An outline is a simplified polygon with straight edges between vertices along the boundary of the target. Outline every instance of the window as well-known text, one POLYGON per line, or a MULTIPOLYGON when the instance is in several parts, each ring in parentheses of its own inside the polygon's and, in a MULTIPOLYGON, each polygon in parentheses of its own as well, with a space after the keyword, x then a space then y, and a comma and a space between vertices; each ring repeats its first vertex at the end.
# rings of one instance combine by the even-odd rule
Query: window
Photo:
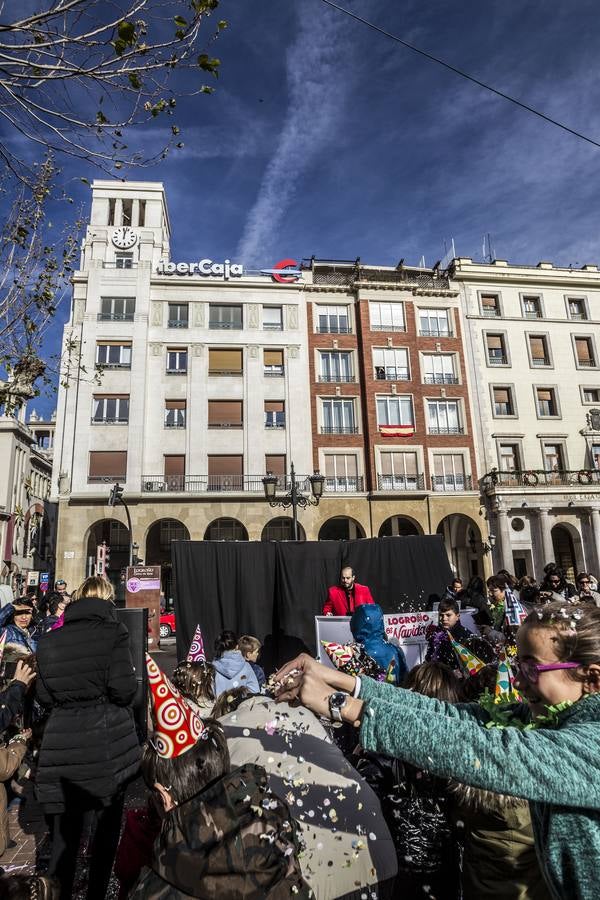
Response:
POLYGON ((583 403, 591 403, 595 404, 600 403, 600 388, 589 388, 583 387, 582 390, 583 403))
POLYGON ((243 456, 239 455, 208 455, 208 491, 238 491, 243 489, 243 456))
POLYGON ((133 253, 127 252, 115 252, 115 267, 118 269, 133 269, 133 253))
POLYGON ((121 224, 125 226, 131 226, 132 222, 132 217, 133 201, 130 199, 122 199, 122 217, 121 224))
POLYGON ((409 380, 408 353, 407 349, 378 348, 374 348, 373 353, 374 375, 377 380, 405 381, 409 380))
POLYGON ((506 352, 504 334, 485 334, 488 365, 508 365, 508 360, 506 352))
POLYGON ((115 225, 115 198, 110 198, 109 202, 108 225, 115 225))
POLYGON ((501 315, 500 302, 499 296, 496 294, 481 294, 481 306, 482 314, 487 317, 496 317, 501 315))
POLYGON ((404 314, 404 304, 399 302, 381 302, 369 301, 370 326, 372 331, 391 331, 402 332, 406 330, 406 326, 404 314))
POLYGON ((185 490, 185 455, 170 455, 164 455, 164 479, 167 491, 181 491, 185 490))
POLYGON ((166 370, 167 374, 187 374, 187 349, 169 349, 167 352, 167 366, 166 370))
POLYGON ((533 367, 550 366, 550 359, 548 349, 548 345, 546 336, 534 336, 530 335, 528 338, 531 364, 533 367))
POLYGON ((492 387, 493 399, 493 404, 494 416, 498 417, 509 416, 515 416, 515 411, 512 390, 510 386, 492 387))
POLYGON ((209 349, 209 375, 241 375, 243 371, 243 351, 240 349, 209 349))
POLYGON ((499 449, 499 456, 500 470, 504 472, 512 473, 521 469, 519 448, 519 444, 500 444, 499 449))
POLYGON ((127 451, 91 451, 89 455, 89 470, 88 481, 93 482, 100 482, 105 481, 110 482, 125 481, 127 469, 127 451))
POLYGON ((208 400, 208 428, 239 428, 243 427, 243 400, 208 400))
POLYGON ((317 332, 322 333, 327 333, 346 334, 351 332, 350 326, 349 309, 347 306, 341 306, 333 305, 329 306, 319 305, 316 308, 317 328, 317 332))
POLYGON ((462 491, 468 489, 470 486, 465 476, 464 467, 464 459, 462 454, 434 454, 433 458, 434 468, 434 474, 432 478, 432 486, 434 490, 447 491, 462 491))
POLYGON ((98 342, 96 346, 96 365, 111 368, 131 368, 131 361, 132 343, 106 342, 98 342))
POLYGON ((325 482, 324 486, 326 491, 351 492, 355 492, 362 489, 362 480, 358 476, 358 463, 356 454, 325 454, 325 482))
POLYGON ((285 428, 285 402, 282 400, 278 401, 264 401, 265 424, 265 428, 285 428))
POLYGON ((414 424, 412 397, 395 397, 376 397, 377 421, 378 426, 385 425, 405 425, 409 426, 414 424))
POLYGON ((129 395, 94 395, 93 402, 92 420, 94 423, 117 424, 127 424, 129 419, 129 395))
POLYGON ((354 399, 331 398, 322 400, 322 421, 321 434, 353 434, 357 433, 355 418, 354 399))
POLYGON ((262 326, 263 330, 280 331, 283 329, 282 316, 282 307, 271 307, 263 306, 262 317, 262 326))
POLYGON ((135 308, 135 298, 124 298, 115 297, 111 298, 101 298, 100 304, 102 308, 97 318, 101 321, 133 321, 135 308))
POLYGON ((544 454, 544 467, 547 472, 558 472, 564 470, 563 446, 559 444, 544 444, 543 452, 544 454))
POLYGON ((380 456, 380 472, 378 476, 378 490, 415 490, 423 487, 422 478, 418 475, 417 464, 417 454, 412 452, 381 451, 380 456))
POLYGON ((447 354, 424 354, 423 359, 424 383, 429 384, 456 384, 459 380, 455 372, 454 363, 454 356, 447 354))
POLYGON ((264 375, 269 376, 284 376, 284 351, 281 349, 276 350, 266 349, 264 351, 264 375))
POLYGON ((575 337, 574 339, 577 367, 582 368, 592 368, 596 366, 593 342, 590 337, 575 337))
POLYGON ((164 414, 164 427, 169 428, 186 428, 186 400, 166 400, 164 414))
POLYGON ((600 469, 600 444, 592 444, 590 448, 590 453, 592 461, 593 467, 596 469, 600 469))
POLYGON ((168 303, 168 328, 188 328, 188 322, 189 308, 187 303, 168 303))
POLYGON ((452 336, 449 323, 448 310, 426 309, 421 309, 419 312, 419 319, 420 335, 427 337, 447 337, 452 336))
POLYGON ((428 430, 429 434, 462 434, 464 430, 460 424, 459 407, 459 401, 453 400, 427 400, 428 421, 429 425, 428 430))
POLYGON ((286 454, 267 454, 265 457, 265 472, 278 476, 278 487, 281 489, 285 489, 286 485, 286 454))
POLYGON ((569 318, 573 320, 587 320, 588 318, 585 298, 567 298, 567 302, 569 318))
POLYGON ((538 296, 524 295, 522 299, 523 316, 528 319, 538 319, 543 317, 541 297, 538 296))
POLYGON ((351 352, 337 351, 319 351, 319 382, 353 382, 354 378, 351 352))
POLYGON ((138 223, 138 227, 145 227, 146 200, 139 200, 138 223))
POLYGON ((558 417, 558 409, 556 397, 556 393, 554 388, 535 388, 536 397, 537 413, 538 417, 558 417))
POLYGON ((232 305, 210 304, 209 310, 209 329, 220 329, 241 330, 243 326, 242 309, 242 305, 232 305))

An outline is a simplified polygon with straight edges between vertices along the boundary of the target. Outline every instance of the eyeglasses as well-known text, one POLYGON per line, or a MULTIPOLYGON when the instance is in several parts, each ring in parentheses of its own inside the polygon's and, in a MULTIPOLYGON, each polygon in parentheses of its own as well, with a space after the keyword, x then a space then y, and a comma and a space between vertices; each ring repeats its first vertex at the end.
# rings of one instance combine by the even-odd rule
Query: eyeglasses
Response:
POLYGON ((518 673, 531 684, 537 684, 539 680, 539 673, 549 671, 577 668, 582 664, 578 662, 562 662, 550 664, 538 664, 528 661, 515 661, 514 666, 518 673))
POLYGON ((590 581, 587 579, 580 579, 579 584, 590 584, 590 581))

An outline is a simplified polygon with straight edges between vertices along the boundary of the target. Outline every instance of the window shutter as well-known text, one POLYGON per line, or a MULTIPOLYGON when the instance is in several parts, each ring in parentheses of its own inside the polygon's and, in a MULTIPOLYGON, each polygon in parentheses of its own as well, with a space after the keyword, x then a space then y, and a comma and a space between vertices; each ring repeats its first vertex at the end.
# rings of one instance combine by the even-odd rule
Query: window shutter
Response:
POLYGON ((239 476, 243 475, 243 456, 237 456, 213 455, 208 457, 208 472, 209 476, 231 475, 235 476, 239 476))
POLYGON ((283 350, 278 349, 276 350, 268 350, 264 349, 264 365, 269 365, 283 366, 283 350))
POLYGON ((229 372, 242 373, 242 367, 243 351, 240 349, 209 349, 209 371, 214 372, 229 372))
POLYGON ((89 458, 89 477, 125 477, 127 470, 127 451, 91 451, 89 458))
POLYGON ((210 400, 208 403, 208 425, 215 425, 229 424, 233 425, 241 425, 243 421, 243 401, 232 401, 210 400))
POLYGON ((278 476, 284 476, 286 473, 286 455, 265 455, 265 465, 266 471, 278 476))

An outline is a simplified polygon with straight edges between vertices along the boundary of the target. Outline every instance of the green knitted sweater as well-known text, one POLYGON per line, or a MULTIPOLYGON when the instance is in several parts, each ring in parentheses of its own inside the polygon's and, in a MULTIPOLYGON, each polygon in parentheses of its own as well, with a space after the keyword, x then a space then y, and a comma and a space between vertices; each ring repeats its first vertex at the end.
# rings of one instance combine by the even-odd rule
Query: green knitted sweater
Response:
POLYGON ((539 863, 552 896, 558 900, 598 900, 600 896, 600 693, 588 695, 559 714, 557 727, 523 731, 516 728, 484 728, 488 715, 476 704, 452 705, 363 677, 359 696, 366 702, 360 733, 361 743, 366 749, 397 757, 440 776, 449 776, 468 785, 529 800, 539 863))

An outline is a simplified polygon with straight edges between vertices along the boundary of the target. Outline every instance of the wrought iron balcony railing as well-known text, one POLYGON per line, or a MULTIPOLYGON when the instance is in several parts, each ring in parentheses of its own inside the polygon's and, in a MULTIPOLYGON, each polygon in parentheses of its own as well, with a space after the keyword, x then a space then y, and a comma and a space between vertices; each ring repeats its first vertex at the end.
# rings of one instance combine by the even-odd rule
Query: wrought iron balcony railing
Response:
POLYGON ((428 434, 433 435, 459 435, 464 434, 464 427, 460 426, 453 427, 428 427, 428 434))
MULTIPOLYGON (((172 475, 142 476, 141 487, 142 493, 182 492, 192 494, 225 492, 252 493, 264 495, 263 475, 172 475)), ((310 490, 309 476, 295 476, 298 489, 303 491, 310 490)), ((290 490, 291 483, 289 476, 279 475, 278 490, 290 490)), ((121 479, 113 478, 107 480, 126 480, 124 475, 121 479)), ((89 480, 104 481, 104 477, 89 480)))
POLYGON ((453 333, 450 329, 446 328, 433 328, 425 329, 421 328, 419 331, 419 336, 424 337, 453 337, 453 333))
POLYGON ((354 426, 321 426, 320 433, 325 435, 350 434, 358 434, 358 427, 354 426))
POLYGON ((319 375, 318 379, 320 383, 351 383, 355 382, 356 378, 355 374, 331 374, 327 375, 319 375))
POLYGON ((363 491, 363 480, 362 476, 325 476, 324 489, 327 492, 359 492, 363 491))
POLYGON ((426 374, 424 377, 424 384, 459 384, 459 378, 453 374, 426 374))
POLYGON ((506 471, 493 469, 484 476, 482 481, 484 490, 491 492, 498 488, 510 487, 531 489, 558 486, 572 486, 583 487, 600 485, 600 470, 592 468, 583 468, 579 470, 537 469, 506 471))
POLYGON ((467 491, 472 489, 472 479, 470 475, 453 475, 437 476, 431 476, 432 490, 436 492, 448 492, 467 491))
POLYGON ((407 475, 383 475, 379 474, 377 477, 378 490, 383 491, 407 491, 424 490, 425 479, 423 474, 407 475))

